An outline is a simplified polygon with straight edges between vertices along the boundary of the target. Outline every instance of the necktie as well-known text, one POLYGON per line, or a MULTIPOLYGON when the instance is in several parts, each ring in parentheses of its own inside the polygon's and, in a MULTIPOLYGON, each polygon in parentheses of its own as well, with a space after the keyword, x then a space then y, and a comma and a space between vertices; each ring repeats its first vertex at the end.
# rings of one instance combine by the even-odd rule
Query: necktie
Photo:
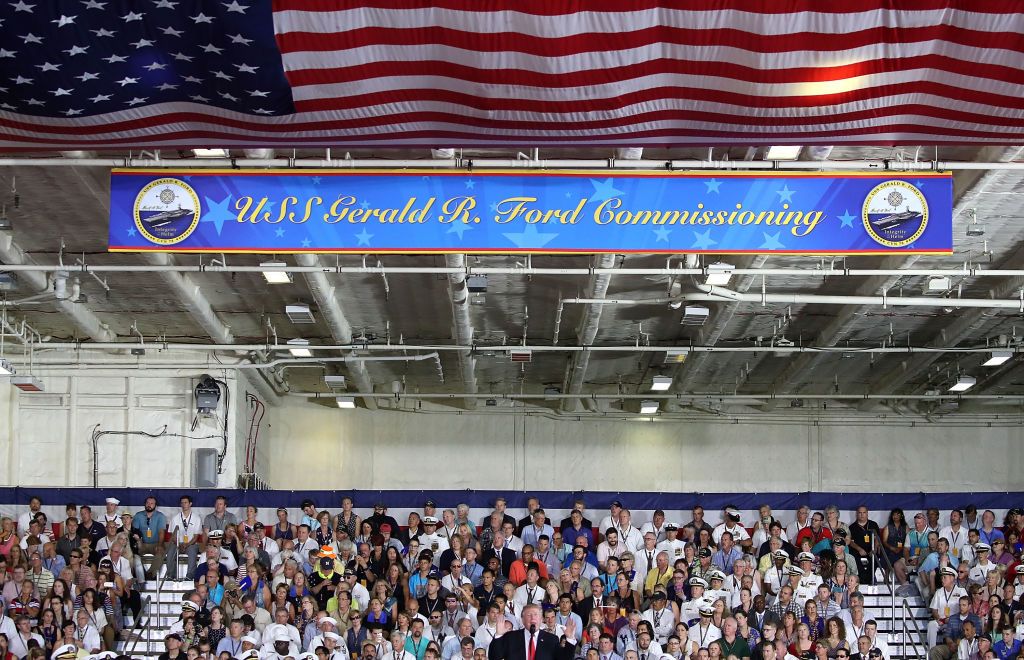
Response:
POLYGON ((530 636, 530 642, 529 647, 528 656, 527 660, 535 660, 536 646, 536 642, 535 637, 532 633, 530 636))

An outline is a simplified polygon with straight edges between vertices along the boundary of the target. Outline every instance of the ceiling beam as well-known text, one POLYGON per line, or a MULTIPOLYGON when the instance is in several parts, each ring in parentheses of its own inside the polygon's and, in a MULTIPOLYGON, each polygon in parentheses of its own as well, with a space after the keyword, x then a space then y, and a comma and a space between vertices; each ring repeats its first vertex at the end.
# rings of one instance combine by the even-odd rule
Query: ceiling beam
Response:
MULTIPOLYGON (((465 272, 448 274, 448 294, 452 309, 453 339, 458 345, 473 346, 474 330, 471 319, 469 294, 465 272)), ((475 374, 476 362, 471 349, 458 352, 460 368, 465 391, 474 394, 478 392, 478 382, 475 374)), ((448 254, 445 258, 447 268, 465 268, 465 254, 448 254)), ((463 403, 467 409, 477 408, 477 398, 466 398, 463 403)))
MULTIPOLYGON (((222 344, 231 344, 235 342, 235 338, 229 326, 218 317, 207 297, 203 294, 202 289, 189 275, 167 270, 159 271, 159 275, 185 306, 190 315, 204 330, 212 339, 222 344)), ((144 258, 155 266, 175 266, 175 257, 165 253, 147 253, 144 258)))
MULTIPOLYGON (((857 305, 845 305, 838 309, 835 316, 815 338, 814 345, 821 347, 834 347, 845 337, 847 327, 863 308, 857 305)), ((952 212, 952 221, 974 205, 990 186, 1007 176, 1020 176, 1006 170, 988 170, 974 181, 960 196, 952 212)), ((806 353, 790 361, 784 370, 774 381, 773 387, 777 391, 787 391, 811 373, 820 353, 806 353)), ((861 296, 875 295, 890 290, 902 277, 898 275, 866 277, 852 295, 861 296)), ((909 269, 920 259, 921 255, 893 255, 884 259, 880 269, 909 269)), ((1003 150, 997 156, 1000 161, 1013 161, 1024 153, 1024 148, 1015 147, 1003 150)), ((979 157, 992 157, 986 149, 979 153, 979 157)), ((767 408, 776 407, 780 403, 773 400, 767 404, 767 408)), ((940 354, 929 354, 933 362, 940 354)), ((893 391, 887 388, 883 391, 893 391)))
MULTIPOLYGON (((97 342, 110 342, 117 340, 116 334, 111 331, 106 323, 102 322, 86 303, 55 299, 57 309, 71 320, 80 332, 97 342)), ((34 264, 34 260, 19 246, 14 241, 11 233, 5 232, 0 237, 0 262, 13 265, 34 264)), ((21 273, 21 278, 39 292, 50 290, 51 286, 46 272, 25 271, 21 273)))
MULTIPOLYGON (((340 344, 350 344, 352 340, 352 327, 337 297, 334 286, 324 271, 304 272, 304 279, 331 332, 334 341, 340 344)), ((359 392, 371 392, 375 391, 373 382, 368 369, 363 361, 346 362, 353 381, 359 392)), ((299 265, 309 267, 323 267, 318 255, 304 253, 296 255, 296 261, 299 265)), ((364 405, 369 409, 374 410, 378 408, 376 399, 372 397, 363 397, 364 405)))
MULTIPOLYGON (((692 386, 710 358, 710 353, 701 352, 691 356, 677 367, 676 373, 673 379, 673 391, 686 392, 694 390, 692 386)), ((737 302, 724 302, 716 305, 716 310, 712 326, 706 331, 701 331, 701 344, 715 346, 731 322, 741 303, 737 302)), ((736 265, 740 268, 761 268, 769 258, 766 254, 739 258, 736 265)), ((756 280, 757 275, 747 275, 740 278, 735 288, 737 292, 746 293, 756 280)))
MULTIPOLYGON (((590 358, 590 351, 584 350, 574 354, 567 365, 563 391, 570 394, 577 394, 582 391, 590 358)), ((596 338, 604 305, 600 304, 589 304, 585 306, 577 334, 579 346, 591 346, 596 338)), ((586 291, 585 298, 605 299, 612 275, 605 273, 596 273, 590 276, 586 291)), ((595 268, 610 269, 615 265, 616 254, 601 254, 593 256, 592 263, 595 268)), ((563 399, 562 406, 563 410, 576 411, 581 404, 579 399, 563 399)))

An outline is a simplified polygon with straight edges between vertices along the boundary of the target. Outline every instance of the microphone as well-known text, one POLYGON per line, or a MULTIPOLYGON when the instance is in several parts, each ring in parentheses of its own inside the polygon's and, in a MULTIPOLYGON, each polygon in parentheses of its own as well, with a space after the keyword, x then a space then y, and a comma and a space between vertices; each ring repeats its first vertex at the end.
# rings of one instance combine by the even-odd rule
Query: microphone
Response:
POLYGON ((531 636, 535 634, 536 634, 537 630, 536 624, 535 623, 531 623, 529 629, 530 634, 531 632, 531 636))

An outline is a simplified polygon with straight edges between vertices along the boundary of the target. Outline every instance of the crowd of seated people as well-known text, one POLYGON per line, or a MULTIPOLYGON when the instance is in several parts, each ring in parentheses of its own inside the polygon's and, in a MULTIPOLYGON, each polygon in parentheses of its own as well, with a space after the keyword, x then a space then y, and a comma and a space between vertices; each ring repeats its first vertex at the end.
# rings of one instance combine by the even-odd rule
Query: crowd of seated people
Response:
POLYGON ((266 523, 253 505, 238 520, 222 496, 204 516, 185 495, 174 509, 162 510, 153 496, 135 514, 119 511, 119 501, 109 497, 100 516, 86 506, 68 505, 64 520, 53 526, 36 497, 16 520, 4 517, 0 531, 0 659, 118 658, 124 629, 139 616, 139 592, 148 580, 186 580, 191 584, 165 637, 163 659, 478 660, 512 657, 491 643, 537 621, 541 631, 555 635, 568 657, 584 660, 671 660, 827 658, 889 660, 887 638, 865 611, 862 585, 894 582, 900 595, 920 593, 932 612, 924 642, 931 660, 1019 657, 1024 629, 1024 564, 1020 563, 1024 511, 1012 508, 998 526, 992 511, 954 510, 943 521, 937 508, 915 514, 911 523, 895 508, 879 526, 862 505, 847 523, 834 505, 817 512, 802 506, 789 526, 776 519, 767 505, 745 526, 738 509, 725 507, 720 520, 706 521, 702 507, 693 507, 687 522, 668 520, 661 509, 640 526, 617 500, 595 525, 581 499, 563 520, 550 518, 535 497, 527 501, 528 516, 516 520, 500 497, 485 520, 471 520, 466 504, 440 511, 432 500, 400 525, 382 501, 363 519, 345 496, 333 512, 304 500, 301 518, 292 522, 285 507, 266 523))

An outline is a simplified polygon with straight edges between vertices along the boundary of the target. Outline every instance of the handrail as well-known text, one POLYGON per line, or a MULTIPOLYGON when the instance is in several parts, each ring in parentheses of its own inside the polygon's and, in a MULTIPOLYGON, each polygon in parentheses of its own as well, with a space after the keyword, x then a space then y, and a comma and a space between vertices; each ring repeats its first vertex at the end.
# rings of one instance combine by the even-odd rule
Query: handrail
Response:
POLYGON ((923 654, 919 650, 917 640, 922 638, 922 634, 916 618, 905 599, 902 604, 902 654, 905 659, 907 656, 907 637, 908 639, 907 624, 908 619, 912 623, 915 635, 911 640, 912 648, 916 657, 927 657, 927 648, 923 654))
MULTIPOLYGON (((143 601, 139 616, 129 634, 136 632, 141 626, 144 619, 145 621, 146 651, 149 655, 152 651, 152 641, 151 637, 152 625, 155 613, 151 611, 155 605, 156 611, 155 616, 159 618, 159 611, 161 604, 161 592, 168 575, 166 570, 163 577, 158 580, 157 585, 155 603, 152 596, 147 596, 143 601)), ((141 636, 136 634, 130 650, 126 649, 125 655, 131 656, 135 651, 141 636)))
MULTIPOLYGON (((890 631, 896 631, 896 584, 895 571, 892 563, 886 553, 880 534, 876 538, 876 547, 871 555, 876 556, 880 556, 884 561, 884 565, 888 567, 888 577, 887 582, 890 589, 890 604, 891 608, 890 625, 890 631)), ((872 560, 871 564, 872 568, 872 577, 874 577, 875 562, 872 560)))
MULTIPOLYGON (((151 615, 149 612, 152 602, 151 596, 146 596, 141 605, 139 616, 129 631, 129 637, 136 633, 142 627, 143 619, 147 620, 147 626, 151 615)), ((130 649, 125 648, 125 655, 131 656, 134 652, 137 646, 140 636, 136 634, 130 649)))

